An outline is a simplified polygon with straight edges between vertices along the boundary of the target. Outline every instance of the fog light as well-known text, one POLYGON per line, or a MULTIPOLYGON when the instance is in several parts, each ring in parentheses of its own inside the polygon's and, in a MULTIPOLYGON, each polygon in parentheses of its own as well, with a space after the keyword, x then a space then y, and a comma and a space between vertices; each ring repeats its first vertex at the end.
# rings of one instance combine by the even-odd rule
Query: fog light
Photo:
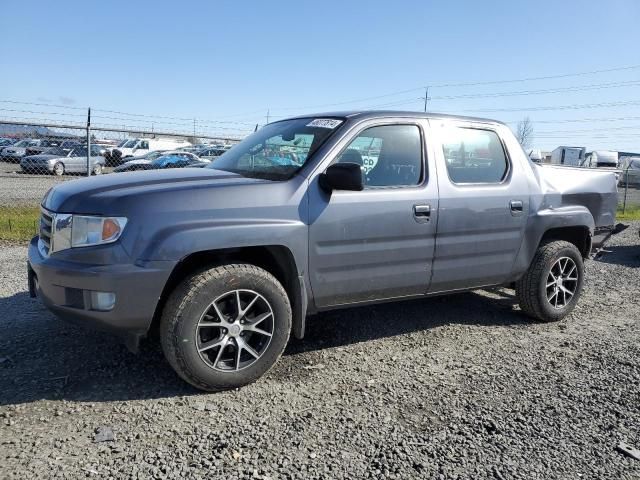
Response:
POLYGON ((115 293, 109 292, 91 291, 91 310, 106 311, 112 310, 115 304, 116 298, 115 293))

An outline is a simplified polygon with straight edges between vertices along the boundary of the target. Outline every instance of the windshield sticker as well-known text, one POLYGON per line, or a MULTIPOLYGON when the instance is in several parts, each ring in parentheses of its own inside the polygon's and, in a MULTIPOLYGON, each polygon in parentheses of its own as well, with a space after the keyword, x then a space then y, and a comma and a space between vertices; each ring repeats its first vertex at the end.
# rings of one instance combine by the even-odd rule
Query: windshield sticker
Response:
POLYGON ((342 120, 332 119, 315 119, 307 124, 306 127, 318 127, 323 128, 334 129, 342 123, 342 120))

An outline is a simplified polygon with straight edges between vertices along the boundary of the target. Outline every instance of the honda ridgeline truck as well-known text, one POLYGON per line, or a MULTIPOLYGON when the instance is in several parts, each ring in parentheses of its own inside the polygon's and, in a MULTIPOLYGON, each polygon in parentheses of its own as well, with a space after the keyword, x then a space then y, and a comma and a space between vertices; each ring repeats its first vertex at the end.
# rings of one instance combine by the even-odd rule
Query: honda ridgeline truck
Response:
POLYGON ((278 360, 290 336, 304 337, 306 315, 329 309, 437 295, 499 285, 514 286, 522 311, 540 322, 563 319, 579 301, 584 279, 583 261, 606 240, 613 228, 616 209, 616 178, 613 172, 541 165, 531 162, 508 127, 492 120, 403 112, 353 112, 298 117, 270 123, 212 162, 207 168, 136 172, 65 182, 52 188, 43 199, 39 235, 30 242, 28 265, 30 292, 61 318, 118 332, 133 351, 152 328, 159 327, 161 345, 168 362, 183 379, 198 388, 211 391, 243 386, 258 379, 278 360))

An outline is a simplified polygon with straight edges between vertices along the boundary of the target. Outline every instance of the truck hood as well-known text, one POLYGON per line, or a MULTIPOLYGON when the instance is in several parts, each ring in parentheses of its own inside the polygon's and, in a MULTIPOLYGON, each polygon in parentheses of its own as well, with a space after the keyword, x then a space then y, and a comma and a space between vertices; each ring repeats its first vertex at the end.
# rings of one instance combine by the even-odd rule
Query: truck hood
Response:
POLYGON ((617 206, 617 171, 577 167, 542 165, 535 164, 534 172, 538 179, 542 192, 541 209, 552 209, 570 205, 581 205, 589 210, 594 220, 595 227, 608 227, 614 225, 617 206))
POLYGON ((215 189, 232 186, 273 183, 267 180, 248 178, 234 173, 207 168, 186 168, 184 169, 174 169, 131 172, 124 174, 110 174, 59 183, 48 191, 42 202, 42 207, 55 212, 95 214, 110 214, 124 207, 129 202, 136 200, 131 197, 143 197, 147 195, 170 195, 174 192, 196 189, 215 189))

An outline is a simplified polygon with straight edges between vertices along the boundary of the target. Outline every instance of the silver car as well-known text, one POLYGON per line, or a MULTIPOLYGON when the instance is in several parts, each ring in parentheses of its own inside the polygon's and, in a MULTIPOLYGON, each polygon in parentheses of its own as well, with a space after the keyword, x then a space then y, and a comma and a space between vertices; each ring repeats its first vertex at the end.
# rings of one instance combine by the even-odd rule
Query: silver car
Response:
POLYGON ((43 140, 37 139, 23 139, 11 145, 5 147, 0 150, 0 158, 5 161, 15 163, 19 163, 26 153, 27 147, 39 147, 43 140))
MULTIPOLYGON (((67 150, 60 147, 55 147, 42 154, 25 157, 23 157, 20 163, 22 170, 26 173, 52 173, 58 176, 68 173, 87 173, 87 146, 79 146, 71 150, 67 150)), ((90 169, 92 174, 97 175, 101 174, 105 165, 105 158, 99 154, 102 148, 100 145, 91 145, 90 169)))

